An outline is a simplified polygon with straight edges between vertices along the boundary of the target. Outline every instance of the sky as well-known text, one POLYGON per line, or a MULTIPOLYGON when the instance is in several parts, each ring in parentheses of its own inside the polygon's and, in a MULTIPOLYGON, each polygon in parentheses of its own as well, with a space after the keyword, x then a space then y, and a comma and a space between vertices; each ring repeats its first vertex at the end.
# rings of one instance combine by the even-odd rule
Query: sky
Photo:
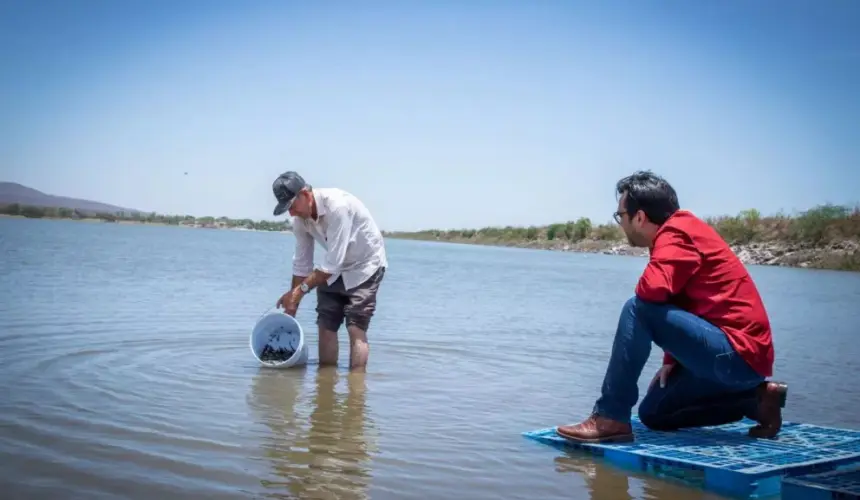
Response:
POLYGON ((0 4, 0 181, 16 182, 52 194, 84 198, 159 213, 275 220, 271 183, 282 171, 296 170, 315 187, 340 187, 362 198, 383 230, 403 230, 542 224, 588 217, 595 223, 609 222, 616 208, 615 181, 636 170, 653 170, 674 184, 682 207, 705 217, 756 208, 763 213, 793 213, 824 203, 857 204, 860 192, 860 1, 589 2, 478 0, 463 2, 342 1, 318 2, 187 0, 181 2, 126 0, 6 0, 0 4))

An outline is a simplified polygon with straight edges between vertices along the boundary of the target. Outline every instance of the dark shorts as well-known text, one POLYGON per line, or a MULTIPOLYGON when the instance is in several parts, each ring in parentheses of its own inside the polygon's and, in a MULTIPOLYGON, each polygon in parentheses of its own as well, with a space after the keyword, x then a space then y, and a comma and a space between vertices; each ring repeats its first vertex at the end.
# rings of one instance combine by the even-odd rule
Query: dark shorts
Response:
POLYGON ((331 285, 325 283, 317 288, 317 322, 320 327, 330 331, 337 332, 341 324, 346 321, 347 326, 354 325, 366 331, 376 308, 377 293, 385 272, 385 268, 381 267, 363 283, 347 292, 341 276, 331 285))

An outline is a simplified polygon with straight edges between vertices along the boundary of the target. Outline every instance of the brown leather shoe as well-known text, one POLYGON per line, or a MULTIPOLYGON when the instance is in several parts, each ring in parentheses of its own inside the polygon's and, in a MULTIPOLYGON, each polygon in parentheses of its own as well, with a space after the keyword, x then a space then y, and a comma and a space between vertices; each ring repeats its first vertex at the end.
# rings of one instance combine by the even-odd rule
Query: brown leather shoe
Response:
POLYGON ((627 423, 620 422, 596 415, 591 415, 587 420, 575 425, 568 425, 558 426, 556 430, 557 434, 567 439, 581 442, 594 443, 621 442, 633 441, 634 437, 631 425, 627 423))
POLYGON ((750 437, 759 438, 765 438, 769 439, 774 437, 780 432, 782 421, 782 413, 781 409, 785 407, 787 395, 787 384, 779 382, 770 381, 761 383, 756 389, 758 400, 757 414, 751 417, 759 423, 750 429, 748 433, 750 437))

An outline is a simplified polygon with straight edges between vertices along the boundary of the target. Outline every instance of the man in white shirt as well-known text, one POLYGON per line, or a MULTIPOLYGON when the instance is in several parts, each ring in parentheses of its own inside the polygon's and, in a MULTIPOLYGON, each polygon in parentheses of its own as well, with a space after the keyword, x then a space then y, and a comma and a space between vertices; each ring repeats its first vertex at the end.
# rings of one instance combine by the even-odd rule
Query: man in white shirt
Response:
POLYGON ((289 211, 296 243, 293 264, 292 288, 277 301, 277 307, 283 307, 286 313, 295 316, 301 299, 313 289, 317 289, 317 322, 319 329, 319 360, 321 365, 337 364, 338 354, 337 332, 341 323, 346 322, 350 340, 350 369, 364 371, 370 352, 366 332, 376 308, 377 292, 388 264, 382 234, 368 210, 360 200, 346 191, 336 188, 312 188, 297 172, 289 171, 280 175, 273 183, 273 191, 278 203, 273 213, 277 216, 289 211), (323 261, 315 270, 313 264, 314 240, 327 250, 323 261))

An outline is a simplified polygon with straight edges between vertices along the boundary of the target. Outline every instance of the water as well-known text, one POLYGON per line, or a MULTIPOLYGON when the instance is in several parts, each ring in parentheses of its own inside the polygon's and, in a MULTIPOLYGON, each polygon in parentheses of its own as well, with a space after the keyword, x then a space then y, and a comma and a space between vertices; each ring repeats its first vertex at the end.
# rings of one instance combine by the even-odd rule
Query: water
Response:
MULTIPOLYGON (((404 241, 388 241, 390 268, 380 291, 378 312, 370 329, 371 352, 367 375, 350 375, 345 331, 338 369, 317 370, 315 335, 310 335, 311 363, 305 368, 278 372, 258 367, 248 348, 248 336, 254 323, 288 287, 293 240, 290 234, 224 231, 61 221, 0 218, 0 374, 4 387, 0 405, 0 482, 4 499, 31 498, 381 498, 702 499, 715 497, 683 486, 628 473, 578 455, 567 455, 521 438, 521 431, 578 420, 588 414, 600 385, 620 307, 629 296, 645 261, 640 258, 577 254, 404 241)), ((757 267, 752 270, 771 314, 777 343, 777 377, 791 384, 786 418, 860 429, 860 390, 850 379, 860 366, 860 344, 855 340, 860 317, 860 274, 757 267)), ((315 299, 311 294, 301 305, 297 319, 313 331, 315 299)), ((661 357, 656 348, 639 384, 644 390, 661 357)))

